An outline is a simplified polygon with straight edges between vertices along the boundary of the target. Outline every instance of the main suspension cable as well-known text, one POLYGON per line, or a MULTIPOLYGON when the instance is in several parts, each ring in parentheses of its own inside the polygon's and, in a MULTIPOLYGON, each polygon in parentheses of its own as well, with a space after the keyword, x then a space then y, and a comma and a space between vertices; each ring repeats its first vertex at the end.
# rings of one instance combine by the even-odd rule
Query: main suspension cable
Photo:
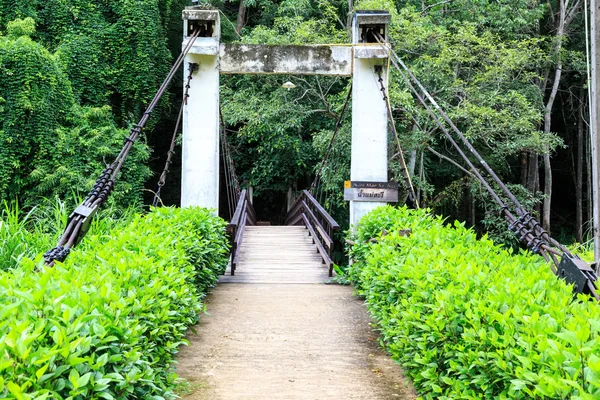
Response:
POLYGON ((334 142, 342 125, 342 120, 346 110, 349 102, 351 98, 353 88, 352 84, 351 84, 348 92, 342 109, 336 121, 334 132, 328 144, 325 154, 315 175, 315 177, 311 185, 309 192, 312 194, 316 186, 319 181, 324 168, 326 165, 334 142))
POLYGON ((380 90, 381 92, 388 111, 388 116, 392 131, 395 138, 398 150, 398 155, 400 160, 400 164, 405 186, 408 192, 409 198, 417 210, 419 208, 419 204, 410 175, 410 173, 407 167, 403 151, 400 142, 399 137, 393 116, 393 112, 389 97, 388 88, 385 87, 382 73, 383 67, 378 65, 379 68, 375 67, 378 74, 378 81, 380 85, 380 90))
POLYGON ((84 201, 74 211, 70 216, 68 223, 56 246, 44 254, 45 264, 52 267, 55 261, 63 262, 70 253, 70 249, 80 241, 88 230, 92 220, 97 211, 107 200, 114 187, 116 179, 128 155, 149 119, 152 112, 159 102, 173 78, 179 69, 200 33, 199 29, 192 34, 181 53, 176 60, 168 74, 145 111, 140 121, 131 128, 129 137, 125 139, 125 144, 113 163, 107 166, 84 201))
POLYGON ((509 208, 481 174, 454 139, 448 130, 440 120, 420 93, 415 88, 402 70, 397 67, 400 74, 406 82, 408 86, 444 134, 447 139, 457 151, 467 164, 495 201, 500 207, 511 228, 515 234, 520 235, 520 240, 528 243, 533 252, 539 253, 549 262, 551 257, 557 266, 559 261, 554 258, 554 254, 560 254, 547 246, 545 241, 540 239, 538 235, 535 235, 510 212, 509 208))
POLYGON ((175 153, 176 140, 179 132, 179 128, 181 124, 183 114, 184 106, 187 105, 187 101, 189 97, 189 92, 191 81, 193 78, 193 73, 198 70, 199 66, 197 63, 189 63, 189 74, 186 83, 183 97, 178 116, 167 156, 166 163, 157 185, 157 190, 154 197, 152 206, 157 208, 159 201, 162 203, 160 196, 162 189, 166 182, 166 178, 170 172, 170 167, 172 163, 172 158, 175 153))
POLYGON ((525 210, 517 199, 474 148, 415 76, 392 49, 389 43, 385 43, 381 35, 376 35, 376 40, 389 49, 391 61, 409 88, 444 134, 447 139, 458 152, 501 209, 502 213, 509 224, 509 229, 516 234, 521 242, 525 243, 533 252, 541 255, 548 261, 552 260, 551 268, 556 275, 561 268, 561 275, 565 273, 565 268, 578 269, 579 277, 585 280, 584 287, 575 288, 580 291, 586 291, 600 301, 594 282, 598 280, 593 270, 585 266, 581 267, 576 265, 577 257, 573 256, 570 251, 550 236, 541 226, 537 219, 525 210), (463 143, 489 173, 515 206, 518 217, 514 216, 504 202, 472 163, 434 111, 425 100, 424 95, 458 136, 463 143), (564 267, 556 258, 562 254, 566 262, 564 267), (420 90, 415 89, 413 82, 418 86, 420 90))
MULTIPOLYGON (((464 135, 453 122, 407 66, 391 48, 390 43, 385 43, 380 35, 376 34, 376 40, 389 49, 392 62, 396 68, 401 74, 406 82, 410 81, 414 82, 429 102, 442 117, 445 122, 451 127, 460 140, 475 157, 505 194, 516 207, 516 213, 519 218, 528 221, 528 227, 538 236, 564 252, 569 252, 566 248, 547 233, 536 219, 526 211, 519 201, 476 150, 464 135), (400 71, 405 70, 406 75, 400 71)), ((411 90, 415 93, 419 92, 411 84, 411 90)))

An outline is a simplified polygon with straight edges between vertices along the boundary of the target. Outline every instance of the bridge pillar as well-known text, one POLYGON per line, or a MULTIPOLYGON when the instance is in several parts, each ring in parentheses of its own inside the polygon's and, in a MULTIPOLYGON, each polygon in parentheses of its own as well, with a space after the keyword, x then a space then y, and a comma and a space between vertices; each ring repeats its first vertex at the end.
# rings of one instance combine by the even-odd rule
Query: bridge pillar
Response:
POLYGON ((198 64, 198 69, 190 83, 189 97, 183 111, 182 176, 181 207, 199 206, 218 210, 219 200, 219 58, 220 20, 218 11, 202 9, 198 7, 188 7, 183 11, 184 29, 183 47, 187 44, 192 33, 200 29, 201 33, 186 57, 184 72, 186 79, 189 73, 190 63, 198 64))
MULTIPOLYGON (((387 12, 377 11, 359 11, 354 14, 352 30, 354 53, 353 74, 352 113, 351 176, 351 181, 380 182, 388 182, 388 116, 387 107, 381 92, 376 70, 381 69, 384 82, 387 81, 389 52, 381 46, 374 37, 374 32, 378 33, 387 40, 387 27, 390 21, 390 16, 387 12)), ((380 202, 350 201, 350 225, 356 225, 362 217, 374 209, 388 203, 380 202)))

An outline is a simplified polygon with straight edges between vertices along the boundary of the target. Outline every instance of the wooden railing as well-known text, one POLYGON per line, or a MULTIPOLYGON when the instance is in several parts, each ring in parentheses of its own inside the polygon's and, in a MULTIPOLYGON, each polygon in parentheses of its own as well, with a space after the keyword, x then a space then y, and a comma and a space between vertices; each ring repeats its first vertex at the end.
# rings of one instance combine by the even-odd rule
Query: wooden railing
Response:
POLYGON ((333 232, 340 229, 338 224, 306 189, 298 198, 288 213, 286 221, 286 225, 304 225, 308 230, 322 258, 324 264, 328 265, 329 271, 329 276, 333 276, 333 267, 332 254, 334 245, 333 232))
POLYGON ((236 267, 238 260, 239 249, 242 243, 245 228, 248 225, 252 226, 256 224, 256 215, 246 189, 241 191, 234 214, 230 222, 227 226, 227 232, 229 233, 231 242, 231 275, 235 275, 236 267))

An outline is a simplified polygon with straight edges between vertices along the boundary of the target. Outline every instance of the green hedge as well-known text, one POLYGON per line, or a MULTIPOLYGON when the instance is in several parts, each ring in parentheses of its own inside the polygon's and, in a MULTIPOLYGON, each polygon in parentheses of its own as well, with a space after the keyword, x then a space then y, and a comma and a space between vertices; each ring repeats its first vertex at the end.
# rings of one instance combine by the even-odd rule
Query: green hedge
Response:
POLYGON ((27 259, 20 268, 0 274, 0 398, 37 399, 158 399, 170 397, 175 377, 171 365, 178 346, 182 344, 188 327, 197 321, 204 291, 215 284, 227 261, 227 244, 224 234, 224 222, 203 209, 162 209, 154 209, 149 215, 137 217, 123 229, 110 235, 90 237, 62 264, 36 272, 36 262, 27 259))
POLYGON ((365 297, 369 309, 377 322, 383 344, 404 367, 424 399, 600 399, 600 305, 583 296, 574 301, 570 287, 555 277, 542 258, 528 253, 514 254, 494 244, 485 237, 479 240, 472 231, 457 223, 453 226, 445 225, 442 219, 430 216, 427 212, 383 207, 367 215, 349 239, 355 242, 349 252, 354 261, 347 271, 358 292, 365 297), (404 229, 411 229, 410 237, 402 234, 404 229))

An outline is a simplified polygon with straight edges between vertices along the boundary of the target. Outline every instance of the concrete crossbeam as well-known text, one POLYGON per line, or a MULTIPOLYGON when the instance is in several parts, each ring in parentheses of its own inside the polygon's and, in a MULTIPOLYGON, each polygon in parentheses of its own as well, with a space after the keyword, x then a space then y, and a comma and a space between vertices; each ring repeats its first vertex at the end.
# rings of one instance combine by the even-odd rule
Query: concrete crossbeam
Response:
POLYGON ((352 76, 352 46, 322 45, 262 45, 240 44, 220 44, 220 73, 225 74, 286 74, 311 75, 352 76))

